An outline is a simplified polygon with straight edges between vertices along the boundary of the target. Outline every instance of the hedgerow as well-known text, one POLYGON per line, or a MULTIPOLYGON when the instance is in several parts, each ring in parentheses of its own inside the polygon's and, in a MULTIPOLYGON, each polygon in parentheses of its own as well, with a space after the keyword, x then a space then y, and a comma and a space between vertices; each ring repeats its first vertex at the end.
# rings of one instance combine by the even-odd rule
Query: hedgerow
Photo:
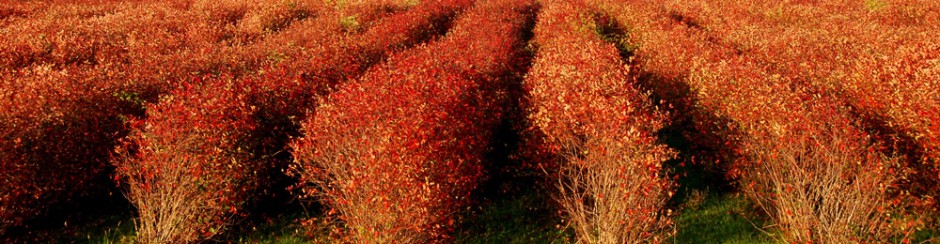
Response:
POLYGON ((535 40, 539 48, 534 63, 524 82, 530 108, 529 119, 534 126, 531 141, 541 153, 555 154, 552 161, 536 163, 548 172, 558 189, 556 197, 574 228, 578 241, 586 243, 634 243, 644 241, 664 241, 663 235, 670 224, 665 204, 672 195, 673 186, 662 168, 663 162, 673 157, 675 153, 657 141, 656 134, 665 124, 665 117, 636 86, 635 78, 629 74, 630 67, 622 62, 618 49, 600 38, 596 21, 597 14, 582 2, 547 1, 535 29, 535 40))
POLYGON ((360 79, 343 86, 316 109, 316 113, 301 125, 306 136, 292 144, 296 162, 292 169, 300 179, 303 195, 319 200, 328 206, 340 224, 335 230, 341 240, 353 242, 430 242, 447 240, 458 219, 457 214, 468 203, 470 194, 484 175, 483 162, 492 133, 502 114, 506 77, 517 68, 513 62, 521 53, 523 25, 533 16, 533 3, 525 1, 480 1, 457 20, 455 26, 443 39, 391 57, 388 62, 369 71, 360 79))
MULTIPOLYGON (((750 56, 745 46, 722 38, 722 29, 715 26, 732 18, 710 18, 714 12, 706 5, 695 3, 657 4, 641 2, 616 3, 597 1, 601 5, 611 7, 613 15, 635 31, 629 38, 638 45, 637 58, 642 70, 655 78, 646 82, 663 99, 679 105, 692 121, 693 131, 689 140, 709 148, 720 148, 714 152, 727 163, 721 165, 741 190, 766 212, 787 241, 857 242, 882 241, 899 233, 888 214, 892 211, 888 189, 898 178, 897 168, 898 159, 884 155, 880 144, 871 142, 873 137, 862 129, 861 123, 836 95, 820 92, 797 77, 788 76, 750 56), (655 84, 663 79, 667 83, 655 84)), ((716 16, 731 16, 737 11, 730 9, 716 16)))
POLYGON ((107 161, 118 140, 128 132, 123 122, 127 118, 143 115, 143 104, 156 101, 158 96, 177 84, 193 82, 190 78, 229 70, 236 75, 249 65, 230 65, 221 60, 209 61, 211 56, 233 57, 237 48, 213 48, 219 43, 201 42, 191 34, 200 32, 192 29, 216 27, 200 24, 199 12, 177 2, 170 1, 125 5, 115 2, 98 2, 90 1, 37 6, 31 13, 32 17, 4 27, 0 34, 6 37, 1 43, 0 62, 6 62, 2 69, 4 86, 0 87, 5 105, 1 115, 5 125, 0 143, 3 173, 9 176, 2 184, 3 192, 12 196, 0 199, 4 223, 1 229, 22 224, 27 220, 43 216, 50 209, 68 208, 77 202, 97 198, 115 188, 109 182, 114 168, 100 162, 107 161))
POLYGON ((905 205, 912 212, 936 212, 936 196, 940 191, 938 184, 937 143, 940 100, 935 91, 937 73, 936 62, 940 49, 933 40, 938 38, 934 29, 940 25, 937 19, 940 4, 927 1, 868 1, 863 4, 852 2, 836 2, 809 7, 728 1, 710 1, 708 5, 702 3, 688 4, 698 8, 678 11, 684 13, 695 13, 702 27, 708 29, 716 41, 733 46, 764 65, 766 69, 789 78, 814 93, 831 95, 838 98, 833 102, 845 104, 860 121, 860 127, 870 132, 876 141, 886 146, 883 152, 906 157, 902 170, 906 173, 891 190, 896 205, 905 205))
POLYGON ((340 14, 335 18, 324 18, 316 32, 301 30, 318 38, 305 37, 299 44, 313 49, 285 56, 283 60, 261 70, 258 75, 211 77, 184 83, 164 97, 160 103, 148 107, 146 120, 139 121, 123 150, 124 157, 117 162, 119 176, 127 178, 128 194, 139 211, 138 239, 145 242, 162 242, 176 240, 188 242, 210 238, 222 230, 251 203, 263 196, 263 192, 276 191, 276 180, 288 161, 283 161, 288 138, 298 134, 295 124, 315 102, 315 96, 347 78, 356 77, 369 65, 382 59, 386 54, 432 37, 438 29, 445 28, 447 18, 469 4, 464 1, 444 1, 417 5, 414 9, 384 17, 361 34, 348 33, 337 17, 371 13, 373 9, 358 9, 340 14), (388 38, 380 41, 377 35, 388 38))
POLYGON ((698 105, 734 122, 724 129, 730 133, 726 136, 738 136, 741 144, 743 159, 732 164, 731 172, 745 194, 754 200, 782 230, 782 238, 789 241, 860 242, 884 240, 896 234, 890 225, 892 207, 887 190, 899 177, 895 170, 898 160, 880 153, 878 144, 870 143, 871 137, 857 126, 857 121, 834 97, 814 94, 785 77, 764 73, 746 60, 731 60, 731 62, 698 65, 689 79, 702 103, 698 105))
MULTIPOLYGON (((39 69, 25 73, 3 74, 0 84, 0 127, 0 171, 4 176, 0 183, 0 233, 10 226, 19 226, 27 220, 44 214, 49 207, 62 206, 86 197, 100 197, 109 190, 107 159, 117 137, 121 136, 122 121, 102 108, 121 108, 121 101, 111 96, 111 90, 95 83, 96 79, 82 81, 81 76, 72 76, 46 69, 39 69)), ((81 73, 91 76, 97 76, 98 71, 71 70, 72 74, 81 73)))

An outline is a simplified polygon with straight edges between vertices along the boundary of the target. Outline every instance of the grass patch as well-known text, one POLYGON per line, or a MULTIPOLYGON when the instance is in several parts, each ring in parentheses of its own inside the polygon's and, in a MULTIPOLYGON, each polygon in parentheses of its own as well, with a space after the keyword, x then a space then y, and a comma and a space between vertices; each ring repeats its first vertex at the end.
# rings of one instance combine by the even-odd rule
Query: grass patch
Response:
POLYGON ((236 233, 236 239, 231 241, 238 243, 268 243, 277 244, 312 243, 305 235, 305 231, 298 221, 304 219, 306 215, 302 213, 298 212, 283 215, 245 231, 244 229, 241 233, 236 233))
MULTIPOLYGON (((233 233, 224 234, 220 242, 237 243, 261 243, 286 244, 319 242, 306 238, 304 230, 298 221, 304 219, 306 215, 301 212, 291 212, 271 219, 263 223, 255 223, 253 227, 247 228, 232 228, 233 233)), ((73 243, 77 242, 94 243, 134 243, 135 228, 132 217, 128 215, 105 216, 101 221, 83 226, 72 235, 64 235, 57 238, 59 243, 73 243)))
MULTIPOLYGON (((482 207, 482 211, 465 225, 467 229, 457 234, 457 243, 573 243, 573 233, 559 228, 562 224, 556 212, 546 203, 551 200, 534 193, 529 193, 513 198, 496 201, 482 207)), ((702 193, 698 196, 689 197, 689 202, 676 218, 676 232, 671 242, 676 243, 775 243, 774 238, 757 228, 764 225, 760 216, 756 215, 749 202, 742 197, 729 194, 721 195, 702 193)))
POLYGON ((676 220, 677 224, 677 230, 674 243, 774 243, 773 238, 758 228, 765 223, 755 214, 749 202, 744 197, 729 194, 717 196, 706 193, 701 193, 697 198, 694 193, 689 199, 684 210, 679 215, 676 220))
POLYGON ((571 232, 560 229, 561 223, 554 209, 550 208, 550 200, 534 191, 529 191, 507 199, 500 199, 483 205, 478 214, 471 216, 463 231, 458 232, 456 238, 458 243, 570 243, 573 237, 571 232))
MULTIPOLYGON (((565 229, 560 216, 547 193, 533 189, 518 189, 509 194, 495 194, 491 200, 484 200, 470 211, 455 237, 457 243, 573 243, 573 235, 570 229, 565 229)), ((678 243, 774 243, 772 237, 757 228, 765 224, 755 212, 747 200, 735 194, 723 194, 705 190, 692 190, 681 204, 682 208, 676 218, 676 232, 671 242, 678 243)), ((299 221, 320 213, 316 211, 309 212, 291 207, 265 220, 239 224, 230 229, 231 233, 218 241, 236 243, 329 243, 327 235, 310 240, 299 221)), ((53 233, 52 243, 133 243, 134 225, 131 212, 123 212, 101 215, 95 220, 67 228, 72 230, 53 233)), ((935 228, 920 231, 913 239, 918 241, 929 240, 939 232, 935 228)))
POLYGON ((135 234, 135 225, 133 219, 127 215, 108 215, 95 222, 90 223, 79 228, 76 232, 76 236, 67 236, 60 238, 60 242, 74 242, 83 239, 88 243, 133 243, 135 234))

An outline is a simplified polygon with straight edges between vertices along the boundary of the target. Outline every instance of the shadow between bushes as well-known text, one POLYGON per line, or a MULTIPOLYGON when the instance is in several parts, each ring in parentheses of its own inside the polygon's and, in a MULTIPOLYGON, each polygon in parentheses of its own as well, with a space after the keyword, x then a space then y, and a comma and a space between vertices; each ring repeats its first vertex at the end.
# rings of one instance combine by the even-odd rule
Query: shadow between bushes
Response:
POLYGON ((535 5, 529 12, 521 35, 522 45, 518 46, 519 54, 511 68, 513 71, 500 79, 504 84, 506 95, 504 107, 505 114, 494 131, 490 144, 491 150, 486 157, 487 161, 485 168, 488 176, 472 194, 473 205, 461 215, 461 223, 457 228, 456 237, 457 243, 550 243, 568 239, 566 231, 557 229, 562 223, 547 191, 552 187, 545 187, 544 173, 525 165, 521 156, 523 134, 529 127, 526 114, 527 109, 523 81, 530 68, 536 52, 535 48, 530 42, 534 35, 533 31, 541 5, 535 5))
MULTIPOLYGON (((88 145, 95 148, 95 152, 53 162, 45 162, 49 165, 40 166, 35 173, 34 181, 47 181, 46 177, 63 175, 54 172, 62 172, 64 166, 82 169, 88 172, 74 172, 82 170, 71 170, 67 172, 95 174, 80 185, 70 182, 60 185, 75 194, 64 198, 51 199, 62 195, 43 196, 39 202, 49 204, 40 208, 38 215, 28 218, 20 225, 11 227, 4 231, 0 231, 0 243, 41 243, 76 242, 83 239, 90 226, 105 228, 110 225, 112 219, 121 219, 115 216, 132 216, 135 209, 123 194, 121 186, 116 184, 112 177, 115 173, 115 167, 109 164, 111 151, 128 132, 128 128, 123 125, 124 118, 131 116, 144 116, 143 107, 136 103, 123 100, 118 101, 116 107, 103 106, 99 104, 113 104, 112 97, 93 97, 88 101, 81 101, 94 109, 109 111, 107 116, 90 120, 73 118, 65 128, 80 131, 96 131, 83 137, 62 138, 60 133, 48 133, 42 137, 41 141, 61 142, 65 140, 71 143, 88 145), (87 128, 98 123, 105 129, 97 130, 87 128)), ((56 154, 48 150, 33 152, 39 157, 45 158, 56 154)))
POLYGON ((86 241, 89 235, 97 235, 98 230, 108 229, 115 226, 119 226, 123 222, 127 224, 131 223, 130 216, 134 215, 134 208, 117 187, 109 179, 101 181, 107 181, 107 189, 92 196, 87 196, 71 202, 59 203, 49 208, 41 215, 26 221, 23 225, 10 228, 0 237, 0 242, 5 243, 73 243, 86 241))
MULTIPOLYGON (((487 168, 491 178, 482 185, 474 195, 478 205, 467 212, 465 223, 458 232, 458 241, 468 243, 519 242, 540 242, 545 243, 572 240, 572 233, 559 229, 563 224, 557 209, 550 197, 551 187, 546 187, 544 173, 525 167, 519 158, 523 134, 529 126, 526 121, 526 103, 522 82, 536 51, 531 44, 522 60, 524 68, 509 80, 508 87, 510 96, 509 113, 496 131, 493 143, 493 150, 489 156, 491 163, 487 168)), ((690 225, 690 231, 710 232, 710 230, 694 227, 714 225, 714 221, 726 221, 705 216, 717 209, 740 212, 751 216, 750 211, 740 198, 731 196, 735 188, 732 181, 727 180, 724 162, 731 161, 726 157, 733 148, 716 148, 712 145, 728 145, 721 136, 696 127, 696 117, 711 121, 725 121, 709 113, 694 109, 695 96, 683 77, 670 78, 666 75, 641 69, 630 70, 639 88, 651 93, 650 97, 655 106, 670 114, 669 124, 657 133, 660 141, 678 152, 677 158, 664 162, 664 170, 677 181, 676 193, 667 204, 667 209, 690 208, 679 217, 680 225, 690 225), (703 137, 722 142, 694 140, 703 137)), ((606 41, 616 46, 623 61, 634 67, 639 67, 634 57, 639 46, 627 42, 627 30, 608 15, 597 13, 594 20, 598 25, 597 33, 606 41)), ((719 229, 723 228, 730 231, 746 230, 750 236, 756 232, 744 217, 734 217, 732 222, 719 224, 719 229)), ((694 240, 708 235, 680 233, 677 240, 694 240)), ((528 42, 535 23, 534 18, 525 35, 528 42)))
MULTIPOLYGON (((669 114, 668 124, 658 132, 658 140, 678 152, 678 157, 664 162, 664 168, 678 182, 676 192, 667 206, 674 209, 682 206, 694 192, 708 192, 720 195, 734 191, 733 182, 726 178, 726 165, 722 162, 732 160, 727 158, 729 148, 716 148, 712 145, 726 145, 725 139, 709 131, 704 131, 696 127, 696 118, 708 121, 724 121, 714 115, 694 108, 697 99, 689 85, 684 82, 686 76, 671 77, 667 75, 644 69, 636 59, 636 52, 639 46, 628 42, 628 30, 609 15, 600 12, 595 15, 595 20, 598 25, 598 34, 606 41, 612 44, 620 51, 621 59, 633 68, 630 72, 632 77, 636 77, 637 88, 649 92, 651 100, 655 106, 669 114), (702 141, 698 138, 709 138, 702 141)), ((676 21, 685 22, 681 19, 676 21)))
MULTIPOLYGON (((640 46, 629 42, 629 30, 607 14, 600 11, 595 17, 599 26, 598 34, 619 49, 623 61, 631 67, 630 71, 637 88, 649 93, 650 100, 661 111, 668 113, 668 124, 657 133, 659 141, 678 152, 677 157, 663 163, 663 170, 676 181, 676 191, 665 208, 679 211, 675 216, 676 227, 672 241, 679 243, 721 242, 744 243, 768 243, 773 241, 761 230, 765 222, 759 211, 753 208, 745 197, 735 193, 737 189, 736 183, 728 177, 729 163, 739 159, 735 140, 720 135, 721 131, 734 133, 733 128, 725 128, 731 121, 694 106, 699 103, 691 86, 685 82, 688 74, 668 74, 644 67, 636 52, 640 46)), ((703 32, 698 24, 680 16, 670 14, 670 19, 703 32)), ((729 48, 721 43, 709 38, 709 44, 729 48)), ((739 50, 731 53, 739 55, 743 54, 739 50)))

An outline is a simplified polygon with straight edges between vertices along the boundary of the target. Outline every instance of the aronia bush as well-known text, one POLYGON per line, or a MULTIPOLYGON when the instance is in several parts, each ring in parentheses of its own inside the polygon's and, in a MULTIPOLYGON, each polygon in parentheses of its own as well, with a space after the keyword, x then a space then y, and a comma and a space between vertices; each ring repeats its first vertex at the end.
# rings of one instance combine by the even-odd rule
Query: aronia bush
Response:
POLYGON ((812 89, 816 93, 831 94, 851 108, 851 113, 860 119, 861 127, 871 132, 875 140, 886 146, 884 152, 907 157, 902 171, 909 172, 891 190, 897 205, 905 205, 916 220, 921 215, 928 217, 937 210, 936 197, 940 192, 937 150, 938 126, 940 119, 940 98, 937 94, 937 60, 940 56, 940 48, 936 41, 940 36, 933 30, 940 26, 939 16, 940 4, 930 1, 889 1, 867 1, 863 4, 852 1, 837 1, 804 5, 730 1, 703 1, 695 5, 708 11, 678 11, 685 13, 694 12, 703 28, 708 29, 716 41, 734 46, 770 70, 812 89))
POLYGON ((883 155, 881 146, 873 140, 836 94, 829 94, 806 84, 801 78, 790 76, 750 56, 745 45, 722 38, 723 30, 717 23, 734 22, 725 15, 747 11, 729 10, 713 16, 711 6, 702 2, 661 4, 638 1, 622 2, 592 1, 608 10, 632 32, 628 38, 638 46, 636 57, 641 73, 649 73, 645 82, 662 99, 679 106, 692 122, 689 140, 708 148, 718 148, 716 157, 726 162, 719 165, 758 206, 767 213, 786 241, 805 242, 880 242, 898 234, 896 226, 891 226, 889 188, 899 177, 896 167, 899 159, 883 155))
POLYGON ((529 120, 540 137, 530 139, 544 153, 555 154, 554 162, 538 162, 555 180, 558 190, 556 197, 575 231, 579 243, 633 243, 647 241, 665 241, 664 232, 671 224, 664 205, 672 195, 672 185, 662 168, 663 162, 673 157, 675 153, 657 141, 656 132, 664 126, 665 116, 653 106, 645 94, 636 87, 636 82, 629 72, 629 67, 623 63, 616 47, 600 38, 596 21, 597 13, 582 2, 546 1, 535 29, 535 38, 538 48, 535 60, 524 82, 530 105, 529 120))
POLYGON ((277 191, 275 181, 286 165, 283 155, 288 138, 298 134, 296 123, 315 102, 315 96, 346 78, 356 77, 369 65, 382 59, 386 54, 431 38, 448 24, 446 19, 470 4, 465 1, 428 2, 409 10, 382 18, 361 34, 347 33, 339 21, 340 16, 370 14, 374 10, 354 8, 323 19, 316 33, 308 30, 302 31, 317 37, 293 40, 312 49, 285 55, 283 60, 261 69, 258 74, 238 77, 209 77, 184 83, 147 109, 148 118, 136 122, 134 133, 122 150, 123 157, 117 160, 119 176, 126 178, 129 196, 140 214, 138 222, 138 240, 145 242, 162 242, 176 240, 187 242, 208 239, 227 227, 235 216, 245 212, 245 205, 262 197, 263 192, 277 191), (376 35, 387 35, 387 39, 380 41, 376 35))
POLYGON ((522 29, 534 16, 532 1, 480 1, 458 19, 453 29, 442 39, 391 57, 388 62, 369 71, 361 79, 344 85, 317 108, 316 113, 301 125, 306 136, 292 144, 296 154, 293 170, 300 179, 303 195, 322 201, 340 224, 335 230, 341 241, 373 243, 424 243, 448 240, 458 220, 458 214, 469 201, 469 196, 484 174, 482 165, 491 135, 502 114, 506 78, 517 69, 512 61, 519 57, 523 44, 522 29))
POLYGON ((897 234, 891 226, 890 214, 893 210, 887 190, 899 178, 896 169, 898 161, 881 153, 878 144, 872 144, 870 135, 857 127, 857 121, 837 99, 831 96, 812 93, 809 89, 783 76, 766 73, 745 59, 729 59, 718 63, 700 63, 688 79, 701 101, 698 105, 733 122, 723 129, 728 137, 739 137, 743 158, 733 163, 730 172, 737 179, 741 190, 766 212, 782 232, 781 238, 788 241, 837 243, 883 241, 897 234))
POLYGON ((142 25, 110 17, 123 15, 140 17, 140 21, 152 23, 154 37, 162 37, 160 30, 181 23, 162 20, 158 17, 137 15, 145 9, 162 10, 163 6, 159 4, 130 7, 107 6, 76 11, 83 8, 65 4, 38 8, 31 14, 37 17, 3 27, 0 56, 0 62, 5 62, 0 69, 0 92, 3 102, 0 115, 0 168, 5 179, 0 182, 0 220, 0 231, 44 215, 52 209, 67 209, 77 203, 91 198, 104 196, 113 190, 113 185, 108 183, 112 169, 105 163, 118 139, 126 133, 120 116, 139 113, 139 94, 149 93, 149 87, 134 81, 128 73, 130 50, 138 50, 148 44, 123 42, 126 36, 119 33, 147 31, 142 25), (40 52, 31 52, 32 44, 23 40, 39 42, 40 52))

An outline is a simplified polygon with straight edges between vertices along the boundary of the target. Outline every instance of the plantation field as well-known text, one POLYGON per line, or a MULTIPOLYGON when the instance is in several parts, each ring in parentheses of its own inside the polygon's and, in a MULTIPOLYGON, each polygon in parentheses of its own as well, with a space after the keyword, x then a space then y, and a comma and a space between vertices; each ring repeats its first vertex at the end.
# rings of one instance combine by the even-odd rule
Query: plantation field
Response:
POLYGON ((940 237, 940 2, 931 0, 647 1, 643 0, 0 0, 0 243, 92 242, 97 243, 668 243, 936 243, 940 237))

